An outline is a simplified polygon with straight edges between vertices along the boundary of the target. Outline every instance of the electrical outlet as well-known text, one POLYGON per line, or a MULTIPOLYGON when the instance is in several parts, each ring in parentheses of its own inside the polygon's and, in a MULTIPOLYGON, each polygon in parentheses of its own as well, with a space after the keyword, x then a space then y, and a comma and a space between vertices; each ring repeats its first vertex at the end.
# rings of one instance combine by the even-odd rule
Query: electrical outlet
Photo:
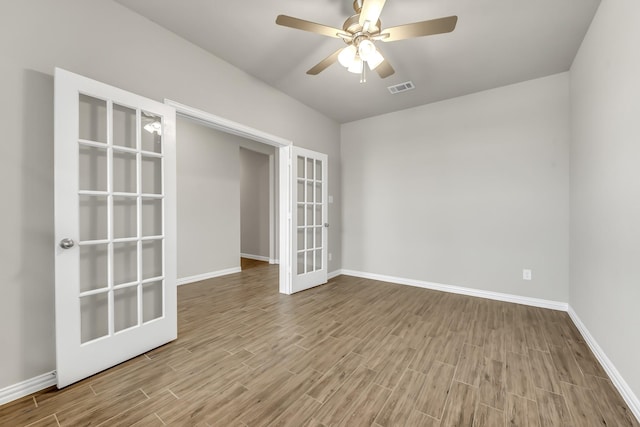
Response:
POLYGON ((522 276, 523 280, 532 280, 532 270, 530 269, 523 269, 522 272, 522 276))
POLYGON ((331 261, 332 259, 332 253, 328 253, 328 260, 331 261))

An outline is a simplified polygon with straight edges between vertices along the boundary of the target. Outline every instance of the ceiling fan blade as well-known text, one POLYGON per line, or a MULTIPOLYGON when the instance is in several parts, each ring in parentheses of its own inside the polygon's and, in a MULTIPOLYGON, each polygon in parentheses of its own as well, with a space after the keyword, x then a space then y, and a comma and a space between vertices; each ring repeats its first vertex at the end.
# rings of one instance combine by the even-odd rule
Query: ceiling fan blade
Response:
POLYGON ((276 20, 276 24, 283 26, 319 34, 335 38, 339 38, 338 34, 346 33, 343 30, 304 20, 284 15, 279 15, 276 20))
POLYGON ((447 17, 424 21, 388 28, 382 31, 383 34, 389 34, 389 37, 380 39, 384 42, 388 42, 402 40, 410 38, 425 36, 450 32, 455 29, 458 18, 456 15, 447 17))
POLYGON ((390 76, 395 73, 395 71, 388 61, 386 59, 376 67, 375 70, 382 79, 383 79, 390 76))
POLYGON ((386 0, 364 0, 360 13, 359 24, 363 27, 366 21, 375 25, 378 21, 386 0))
POLYGON ((339 54, 341 53, 344 48, 340 48, 335 52, 324 59, 316 65, 307 71, 307 74, 312 75, 316 75, 324 70, 334 63, 337 62, 339 54))

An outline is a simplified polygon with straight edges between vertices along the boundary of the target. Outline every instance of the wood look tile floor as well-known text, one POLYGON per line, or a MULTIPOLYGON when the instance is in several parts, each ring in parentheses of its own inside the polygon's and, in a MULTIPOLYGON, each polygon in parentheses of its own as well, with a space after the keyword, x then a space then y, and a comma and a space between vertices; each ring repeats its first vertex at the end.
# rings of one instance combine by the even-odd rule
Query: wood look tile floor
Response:
POLYGON ((51 389, 0 407, 0 426, 155 426, 170 425, 199 426, 506 426, 640 426, 588 348, 566 313, 342 276, 321 287, 290 296, 277 294, 277 267, 243 259, 244 272, 179 288, 179 339, 60 391, 51 389))

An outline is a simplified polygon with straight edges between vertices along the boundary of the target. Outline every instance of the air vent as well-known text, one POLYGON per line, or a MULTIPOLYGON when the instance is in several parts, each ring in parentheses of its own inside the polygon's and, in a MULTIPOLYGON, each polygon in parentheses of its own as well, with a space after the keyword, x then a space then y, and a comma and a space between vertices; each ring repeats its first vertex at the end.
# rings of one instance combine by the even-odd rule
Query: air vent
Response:
POLYGON ((391 94, 395 94, 411 90, 415 88, 414 84, 410 81, 409 81, 395 85, 387 87, 391 94))

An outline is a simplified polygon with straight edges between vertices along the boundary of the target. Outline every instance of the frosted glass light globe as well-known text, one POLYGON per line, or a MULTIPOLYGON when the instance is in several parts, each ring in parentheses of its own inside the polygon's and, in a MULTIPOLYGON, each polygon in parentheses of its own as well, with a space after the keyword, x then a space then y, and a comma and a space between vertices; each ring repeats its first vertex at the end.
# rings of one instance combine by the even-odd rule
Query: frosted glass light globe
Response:
POLYGON ((338 56, 338 60, 341 65, 347 68, 351 66, 356 56, 357 50, 354 45, 350 45, 342 50, 338 56))
POLYGON ((359 43, 358 50, 359 55, 362 60, 367 61, 368 61, 371 56, 377 51, 374 44, 371 40, 365 39, 359 43))

